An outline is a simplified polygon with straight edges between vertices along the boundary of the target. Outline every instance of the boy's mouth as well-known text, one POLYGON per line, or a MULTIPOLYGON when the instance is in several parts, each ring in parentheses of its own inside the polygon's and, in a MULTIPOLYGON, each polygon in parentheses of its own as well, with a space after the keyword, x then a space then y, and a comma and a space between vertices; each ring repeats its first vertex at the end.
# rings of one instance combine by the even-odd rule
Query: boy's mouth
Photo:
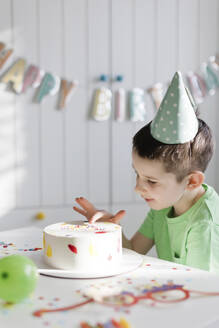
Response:
POLYGON ((154 200, 149 198, 144 198, 146 202, 150 202, 154 200))

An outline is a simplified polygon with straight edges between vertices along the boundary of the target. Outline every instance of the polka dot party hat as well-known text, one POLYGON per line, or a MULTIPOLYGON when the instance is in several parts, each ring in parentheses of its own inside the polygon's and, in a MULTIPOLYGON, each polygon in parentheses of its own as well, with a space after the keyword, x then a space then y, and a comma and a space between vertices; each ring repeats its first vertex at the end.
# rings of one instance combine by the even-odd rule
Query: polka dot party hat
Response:
POLYGON ((168 144, 180 144, 188 142, 194 138, 198 131, 198 121, 195 112, 195 107, 196 107, 191 95, 188 90, 185 86, 180 72, 176 72, 166 93, 164 97, 157 113, 150 126, 152 136, 157 140, 163 143, 168 144))

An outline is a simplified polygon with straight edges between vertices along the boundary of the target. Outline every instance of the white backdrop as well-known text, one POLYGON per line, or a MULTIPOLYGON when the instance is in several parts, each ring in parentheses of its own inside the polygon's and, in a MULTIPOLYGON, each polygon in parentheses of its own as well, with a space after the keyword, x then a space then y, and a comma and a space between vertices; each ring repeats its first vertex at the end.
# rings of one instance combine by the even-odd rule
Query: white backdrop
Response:
MULTIPOLYGON (((145 216, 148 208, 134 193, 135 176, 131 168, 131 147, 132 137, 142 124, 128 121, 118 123, 112 118, 108 121, 101 123, 90 120, 89 115, 94 89, 105 84, 99 82, 99 76, 104 73, 113 79, 106 83, 114 92, 119 86, 129 90, 134 87, 141 87, 146 89, 156 82, 167 82, 178 68, 185 74, 188 70, 197 70, 201 62, 205 61, 219 49, 218 32, 219 0, 213 0, 61 0, 0 0, 0 40, 14 49, 14 54, 0 72, 0 76, 14 60, 21 57, 25 58, 29 64, 36 64, 44 70, 70 80, 79 79, 79 86, 65 110, 56 110, 57 97, 47 97, 41 105, 33 103, 34 90, 29 90, 25 95, 17 95, 6 91, 4 85, 0 85, 0 230, 33 224, 43 226, 59 220, 77 219, 78 215, 72 212, 73 201, 76 196, 86 196, 99 207, 111 210, 126 209, 127 215, 123 222, 125 231, 129 237, 135 232, 145 216), (42 210, 47 218, 40 222, 35 220, 35 214, 42 210), (115 82, 114 78, 121 73, 125 77, 123 82, 115 82)), ((202 117, 209 123, 217 139, 218 95, 207 98, 200 108, 202 117)), ((207 173, 207 182, 219 190, 219 181, 217 173, 218 157, 216 153, 207 173)), ((149 122, 154 112, 153 105, 146 94, 146 103, 149 122)))

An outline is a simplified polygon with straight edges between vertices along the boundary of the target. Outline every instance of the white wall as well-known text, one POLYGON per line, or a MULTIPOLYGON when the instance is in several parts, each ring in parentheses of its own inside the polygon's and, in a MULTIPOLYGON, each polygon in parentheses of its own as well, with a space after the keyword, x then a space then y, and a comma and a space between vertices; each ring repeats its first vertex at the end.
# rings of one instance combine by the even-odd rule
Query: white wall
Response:
MULTIPOLYGON (((61 111, 56 109, 57 97, 48 97, 41 105, 33 103, 34 90, 30 90, 24 95, 15 95, 1 86, 0 97, 0 230, 32 224, 42 226, 60 220, 78 218, 72 211, 73 200, 77 196, 86 196, 99 207, 115 211, 119 209, 127 209, 127 216, 124 220, 124 230, 130 237, 143 220, 148 209, 140 199, 136 197, 133 190, 135 178, 131 168, 131 159, 130 155, 132 136, 143 124, 127 121, 119 123, 112 118, 108 121, 100 123, 88 119, 94 89, 102 84, 98 80, 100 74, 107 74, 114 78, 118 74, 125 75, 122 83, 108 82, 114 92, 120 85, 128 90, 135 86, 146 89, 156 82, 167 82, 178 68, 185 74, 188 70, 197 70, 199 65, 218 50, 218 26, 219 4, 218 0, 66 0, 14 0, 8 1, 0 0, 0 40, 14 48, 14 55, 0 73, 1 75, 13 60, 21 56, 31 63, 38 65, 46 71, 71 80, 78 79, 80 84, 66 109, 61 111), (38 211, 45 211, 46 220, 39 222, 33 218, 38 211)), ((208 97, 201 107, 202 116, 217 134, 218 96, 208 97)), ((219 190, 219 181, 217 173, 218 157, 216 154, 207 173, 207 182, 219 190)), ((149 122, 154 112, 153 105, 146 94, 146 103, 149 122)))

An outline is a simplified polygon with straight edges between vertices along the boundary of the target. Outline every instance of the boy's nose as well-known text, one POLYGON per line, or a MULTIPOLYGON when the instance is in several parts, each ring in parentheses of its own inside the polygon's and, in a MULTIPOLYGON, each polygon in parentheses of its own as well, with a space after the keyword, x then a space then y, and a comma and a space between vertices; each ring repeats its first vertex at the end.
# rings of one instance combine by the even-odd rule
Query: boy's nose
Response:
POLYGON ((139 188, 137 184, 136 185, 134 189, 136 193, 140 194, 141 193, 139 188))
POLYGON ((138 179, 136 182, 135 191, 136 193, 141 194, 142 194, 143 191, 145 191, 145 186, 144 189, 139 181, 138 179))

